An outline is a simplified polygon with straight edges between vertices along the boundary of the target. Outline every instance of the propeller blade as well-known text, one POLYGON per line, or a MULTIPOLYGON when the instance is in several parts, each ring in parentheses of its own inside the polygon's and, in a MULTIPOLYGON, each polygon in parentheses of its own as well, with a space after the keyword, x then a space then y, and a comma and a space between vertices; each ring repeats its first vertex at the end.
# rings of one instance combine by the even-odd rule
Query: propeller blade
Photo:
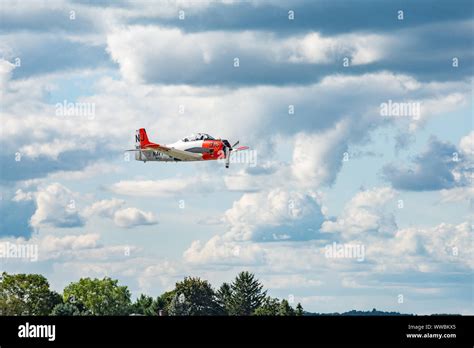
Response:
POLYGON ((225 167, 228 168, 229 168, 230 162, 231 148, 227 148, 226 146, 225 151, 225 167))

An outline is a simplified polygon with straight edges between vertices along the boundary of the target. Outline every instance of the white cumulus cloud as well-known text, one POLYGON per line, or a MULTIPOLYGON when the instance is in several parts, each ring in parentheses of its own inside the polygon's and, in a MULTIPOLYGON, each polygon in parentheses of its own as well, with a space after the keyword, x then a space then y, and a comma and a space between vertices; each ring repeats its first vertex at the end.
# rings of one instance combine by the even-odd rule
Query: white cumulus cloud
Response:
POLYGON ((53 183, 45 187, 39 189, 34 194, 36 205, 36 210, 30 220, 30 223, 36 230, 43 226, 64 227, 78 227, 84 225, 84 220, 76 206, 76 194, 64 186, 58 183, 53 183))
POLYGON ((142 225, 153 225, 158 223, 158 220, 152 212, 145 212, 137 208, 131 207, 132 208, 127 208, 116 211, 114 215, 113 220, 116 225, 120 227, 129 228, 142 225))
POLYGON ((392 235, 396 232, 397 227, 394 216, 387 207, 390 203, 395 207, 397 203, 394 199, 396 195, 396 191, 388 187, 381 187, 359 192, 347 203, 341 215, 334 221, 325 221, 322 225, 321 230, 325 232, 340 232, 347 237, 361 236, 365 234, 392 235))

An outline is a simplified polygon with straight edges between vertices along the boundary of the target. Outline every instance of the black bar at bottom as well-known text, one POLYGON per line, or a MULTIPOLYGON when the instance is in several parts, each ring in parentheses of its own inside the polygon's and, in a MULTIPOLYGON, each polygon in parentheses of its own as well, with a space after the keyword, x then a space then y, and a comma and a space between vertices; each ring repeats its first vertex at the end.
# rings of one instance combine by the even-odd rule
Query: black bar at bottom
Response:
POLYGON ((135 346, 161 343, 166 344, 217 344, 221 345, 234 344, 285 344, 293 346, 299 344, 359 344, 428 345, 471 346, 474 341, 472 316, 330 316, 299 317, 135 317, 0 317, 0 347, 5 347, 38 343, 55 345, 86 344, 131 344, 135 346), (19 337, 20 325, 24 325, 23 336, 27 328, 33 331, 32 335, 42 332, 47 336, 46 327, 35 327, 31 329, 32 325, 55 325, 54 342, 51 336, 41 338, 19 337))

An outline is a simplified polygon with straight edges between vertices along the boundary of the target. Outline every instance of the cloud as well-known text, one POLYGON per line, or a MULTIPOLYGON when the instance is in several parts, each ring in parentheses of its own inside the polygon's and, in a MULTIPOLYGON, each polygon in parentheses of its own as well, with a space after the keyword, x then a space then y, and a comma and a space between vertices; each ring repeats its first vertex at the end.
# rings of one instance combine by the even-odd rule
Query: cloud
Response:
POLYGON ((97 247, 97 242, 100 237, 98 234, 87 234, 83 235, 70 235, 59 237, 52 235, 47 235, 41 238, 40 245, 41 253, 48 254, 46 253, 64 252, 67 250, 73 250, 88 249, 97 247))
POLYGON ((143 8, 143 12, 148 16, 137 16, 129 21, 134 24, 156 24, 182 28, 187 32, 218 30, 233 31, 246 30, 267 31, 278 32, 281 36, 313 30, 319 31, 327 35, 331 35, 355 31, 372 32, 392 32, 400 29, 401 24, 396 18, 398 10, 402 7, 406 14, 424 12, 425 16, 406 16, 402 28, 415 29, 425 24, 433 23, 435 18, 438 22, 445 23, 461 21, 473 17, 467 10, 470 5, 469 0, 462 0, 457 8, 453 9, 447 4, 442 3, 435 7, 426 8, 423 3, 404 1, 393 3, 383 3, 373 0, 361 1, 356 9, 351 3, 328 2, 288 1, 257 1, 228 1, 217 3, 213 1, 212 5, 194 12, 184 20, 180 20, 176 14, 182 3, 178 3, 174 10, 157 13, 156 9, 143 8), (288 12, 291 8, 296 16, 294 20, 288 20, 288 12), (371 12, 380 14, 367 20, 367 14, 371 12), (164 13, 169 14, 165 18, 164 13), (313 20, 318 17, 318 21, 313 20))
POLYGON ((323 184, 332 184, 342 165, 343 155, 348 149, 347 139, 349 131, 347 122, 341 121, 332 129, 320 134, 299 134, 295 136, 295 144, 293 152, 292 172, 302 186, 311 187, 317 187, 323 184))
POLYGON ((187 178, 173 178, 157 180, 136 180, 120 181, 110 186, 109 190, 117 194, 142 197, 164 197, 171 196, 185 192, 199 191, 210 179, 203 177, 189 177, 187 178))
POLYGON ((6 60, 2 59, 0 61, 0 95, 3 96, 4 92, 6 89, 8 80, 10 80, 12 71, 14 70, 15 66, 15 65, 6 60))
POLYGON ((136 208, 127 208, 116 211, 113 218, 114 222, 117 226, 126 228, 130 228, 142 225, 154 225, 158 223, 157 219, 152 212, 145 212, 140 210, 136 208))
POLYGON ((259 191, 265 188, 268 188, 284 179, 288 180, 290 175, 289 170, 289 166, 287 163, 274 161, 268 161, 264 162, 260 161, 255 167, 245 167, 234 173, 224 176, 224 183, 227 190, 245 192, 254 192, 259 191), (272 181, 269 181, 269 177, 272 177, 272 181))
MULTIPOLYGON (((73 234, 61 235, 50 234, 41 232, 32 236, 27 241, 23 238, 9 239, 2 238, 0 242, 8 242, 19 245, 37 246, 38 254, 38 262, 49 267, 54 267, 55 271, 60 271, 62 265, 71 262, 77 264, 95 264, 95 268, 99 268, 104 261, 111 263, 115 261, 124 262, 131 258, 130 255, 137 254, 141 249, 133 245, 116 245, 118 244, 106 245, 100 243, 100 235, 97 233, 86 233, 78 235, 73 234)), ((15 259, 7 260, 13 265, 19 266, 15 259)))
POLYGON ((454 187, 456 188, 448 189, 444 189, 440 191, 441 197, 442 197, 440 201, 442 203, 462 202, 463 201, 469 202, 470 200, 474 200, 474 187, 454 187))
MULTIPOLYGON (((362 74, 386 70, 417 76, 425 80, 435 77, 439 80, 459 80, 469 74, 470 59, 474 55, 458 43, 470 44, 467 33, 456 34, 457 43, 443 37, 442 42, 446 50, 454 51, 468 66, 458 66, 456 71, 449 63, 442 65, 443 59, 438 53, 440 41, 437 33, 461 27, 468 31, 473 27, 473 21, 461 21, 456 23, 437 23, 414 29, 405 27, 392 32, 378 33, 364 31, 330 35, 309 28, 303 33, 290 33, 280 36, 271 31, 246 30, 242 31, 184 31, 180 22, 174 27, 154 25, 129 25, 109 32, 107 39, 107 48, 113 60, 118 63, 123 77, 129 81, 153 83, 205 85, 310 84, 332 74, 362 74), (346 57, 351 67, 343 67, 343 61, 346 57), (234 58, 239 58, 239 68, 234 67, 234 58), (414 53, 408 56, 401 53, 409 50, 414 53), (172 46, 172 42, 180 42, 179 47, 172 46), (173 69, 168 69, 171 61, 173 69)), ((396 22, 396 13, 394 9, 392 21, 396 22)))
MULTIPOLYGON (((434 115, 438 114, 438 115, 447 113, 458 108, 465 107, 469 102, 469 97, 462 93, 454 92, 452 93, 448 93, 444 95, 437 95, 433 97, 424 99, 425 100, 420 101, 420 115, 416 117, 412 117, 410 120, 409 128, 408 128, 411 133, 422 127, 427 123, 428 119, 434 115)), ((432 90, 435 91, 436 87, 432 90)))
MULTIPOLYGON (((354 75, 329 75, 318 83, 302 86, 253 86, 236 89, 174 85, 135 85, 131 90, 129 82, 93 75, 95 93, 77 100, 96 105, 96 116, 91 120, 75 117, 63 117, 55 116, 54 104, 65 98, 54 97, 51 104, 47 102, 50 92, 61 87, 61 79, 77 79, 82 75, 72 72, 59 76, 45 76, 19 80, 10 80, 6 77, 6 94, 3 100, 5 125, 2 145, 5 149, 0 159, 0 163, 4 171, 2 176, 3 182, 45 177, 56 172, 76 173, 101 161, 110 161, 110 152, 130 148, 137 124, 146 126, 151 132, 150 136, 161 142, 172 142, 188 133, 203 129, 210 134, 232 140, 238 139, 264 155, 268 143, 261 140, 282 136, 289 137, 299 133, 311 134, 315 133, 330 134, 330 130, 336 127, 333 137, 343 142, 335 145, 337 149, 362 141, 372 129, 389 123, 403 126, 403 121, 380 117, 378 108, 380 103, 389 99, 402 100, 408 98, 421 101, 443 95, 468 95, 470 84, 465 82, 429 84, 420 82, 410 76, 395 74, 386 71, 374 74, 354 75), (288 115, 289 104, 295 106, 295 115, 288 115), (185 106, 185 115, 178 114, 179 104, 185 106), (23 155, 20 162, 14 160, 16 151, 23 155), (150 122, 149 114, 158 115, 150 122), (345 128, 347 137, 342 138, 345 128), (361 93, 353 94, 354 89, 361 93)), ((432 104, 433 109, 445 110, 443 102, 454 108, 453 103, 441 98, 437 104, 432 104)), ((328 164, 337 162, 337 156, 332 156, 328 164)))
POLYGON ((468 156, 472 158, 474 155, 474 131, 471 131, 470 133, 462 138, 461 139, 459 144, 459 148, 465 156, 468 156))
POLYGON ((204 265, 209 264, 225 264, 229 265, 236 264, 240 265, 253 264, 251 265, 262 263, 265 256, 264 252, 260 246, 252 243, 238 243, 227 240, 218 235, 214 236, 204 244, 199 241, 194 241, 191 245, 183 254, 184 261, 194 264, 200 264, 204 265))
POLYGON ((125 200, 113 199, 103 200, 95 202, 90 206, 84 209, 84 216, 98 215, 104 217, 111 217, 125 204, 125 200))
POLYGON ((2 20, 1 32, 6 33, 25 31, 32 33, 38 33, 57 32, 61 33, 68 32, 80 32, 84 34, 96 31, 101 24, 101 20, 98 18, 99 13, 91 8, 84 6, 77 2, 73 2, 65 0, 55 0, 54 4, 47 6, 43 3, 38 2, 27 4, 20 1, 12 0, 8 0, 3 3, 1 8, 2 20), (70 12, 73 8, 78 16, 73 20, 70 19, 70 12))
POLYGON ((385 179, 391 183, 394 188, 403 190, 420 191, 425 191, 445 189, 449 189, 458 186, 466 186, 469 182, 469 170, 472 166, 472 160, 467 156, 463 156, 455 145, 441 141, 432 136, 428 142, 427 149, 422 153, 414 157, 412 166, 408 167, 402 164, 390 163, 384 166, 382 172, 385 179))
MULTIPOLYGON (((99 243, 94 247, 87 247, 76 249, 67 249, 46 254, 44 259, 49 259, 54 262, 55 272, 60 273, 62 269, 75 268, 77 278, 86 276, 91 271, 98 272, 92 275, 94 276, 98 275, 102 277, 109 275, 117 269, 122 269, 121 276, 127 275, 126 263, 132 254, 136 254, 141 252, 141 248, 132 245, 122 244, 104 245, 99 243)), ((71 273, 67 275, 62 274, 63 279, 67 277, 73 281, 71 273)))
POLYGON ((392 236, 396 231, 397 227, 393 213, 387 212, 387 206, 391 203, 396 206, 394 199, 397 193, 389 187, 381 187, 359 192, 347 203, 342 212, 335 221, 327 220, 322 225, 321 230, 325 232, 340 232, 345 239, 364 235, 392 236))
MULTIPOLYGON (((280 147, 279 151, 291 149, 291 162, 285 162, 281 160, 260 160, 257 166, 244 168, 234 174, 226 175, 224 179, 225 187, 232 191, 255 192, 276 187, 290 187, 298 191, 318 189, 334 184, 343 164, 344 157, 349 155, 349 142, 358 143, 365 135, 363 130, 355 130, 350 119, 346 118, 336 123, 333 128, 312 132, 308 131, 297 133, 290 137, 280 137, 277 141, 280 147)), ((360 156, 360 153, 352 153, 351 157, 360 156)))
POLYGON ((285 162, 281 160, 260 160, 257 166, 243 168, 234 174, 226 175, 224 179, 225 187, 232 191, 255 192, 276 187, 291 187, 296 190, 310 190, 333 185, 342 166, 345 153, 349 154, 349 142, 357 143, 364 135, 363 131, 356 131, 350 132, 352 122, 348 119, 342 119, 331 128, 313 132, 308 131, 297 133, 290 137, 280 137, 277 141, 280 147, 279 151, 291 149, 291 162, 285 162))
POLYGON ((64 186, 58 183, 53 183, 47 186, 38 188, 36 192, 25 192, 19 188, 12 199, 13 202, 35 201, 36 209, 30 220, 30 225, 34 228, 38 230, 42 227, 58 227, 62 228, 77 227, 83 226, 91 217, 96 216, 112 219, 116 226, 126 228, 130 228, 143 225, 153 225, 159 223, 152 212, 146 212, 134 207, 123 208, 125 201, 116 198, 100 200, 82 209, 78 205, 77 199, 82 199, 78 194, 73 192, 64 186))
MULTIPOLYGON (((345 234, 343 243, 358 243, 365 246, 365 258, 362 263, 350 258, 327 258, 325 251, 328 240, 314 240, 301 243, 282 241, 275 243, 253 243, 229 240, 224 236, 215 236, 205 243, 194 241, 184 254, 184 261, 192 264, 203 265, 207 267, 240 266, 253 267, 270 279, 279 274, 291 274, 298 280, 303 273, 307 279, 313 279, 309 283, 302 281, 291 285, 279 284, 283 288, 297 288, 318 286, 328 291, 326 284, 334 281, 333 275, 337 274, 347 285, 347 277, 357 272, 358 284, 367 284, 366 288, 369 293, 375 288, 386 289, 387 281, 399 290, 402 285, 405 293, 417 284, 416 280, 404 276, 408 271, 428 277, 432 285, 436 284, 446 286, 451 282, 449 275, 469 272, 474 266, 471 256, 472 246, 470 242, 470 226, 468 222, 457 224, 442 223, 436 226, 428 227, 418 226, 392 230, 388 233, 374 233, 375 229, 371 223, 356 225, 360 220, 351 220, 360 230, 345 234), (378 274, 384 275, 381 279, 378 274)), ((354 196, 347 206, 351 203, 359 207, 359 213, 364 217, 361 207, 372 212, 374 216, 379 214, 379 222, 388 212, 374 208, 378 203, 385 207, 389 188, 383 188, 354 196)), ((271 286, 278 287, 278 283, 271 286)))
POLYGON ((300 274, 286 274, 282 275, 269 276, 262 280, 266 287, 270 289, 307 288, 313 289, 321 286, 322 282, 321 280, 312 279, 300 274))
POLYGON ((85 166, 82 170, 72 171, 57 171, 49 174, 47 178, 53 180, 71 180, 69 181, 78 180, 82 180, 92 178, 101 175, 119 172, 122 169, 118 166, 113 164, 102 162, 97 162, 85 166))
MULTIPOLYGON (((76 207, 76 199, 77 195, 64 186, 58 183, 53 183, 45 187, 39 189, 34 194, 36 206, 36 212, 31 216, 30 223, 33 228, 38 229, 45 226, 54 227, 78 227, 83 226, 85 222, 83 218, 76 207)), ((19 191, 18 193, 23 199, 24 195, 19 191)), ((21 199, 17 195, 17 200, 21 199)))
POLYGON ((30 201, 34 199, 34 195, 33 192, 25 192, 21 189, 18 189, 15 194, 15 195, 12 199, 13 202, 15 202, 30 201))
POLYGON ((472 244, 470 241, 471 228, 468 222, 457 224, 458 225, 442 223, 436 226, 424 228, 422 227, 411 227, 398 230, 391 240, 377 240, 368 247, 369 251, 367 255, 370 261, 377 261, 379 265, 389 265, 391 272, 401 272, 411 269, 415 271, 436 274, 437 272, 454 271, 459 271, 474 268, 474 263, 472 257, 472 244))
POLYGON ((276 188, 255 193, 246 193, 238 200, 234 202, 232 207, 225 212, 224 218, 229 227, 229 231, 226 236, 234 240, 274 241, 279 240, 303 240, 315 238, 323 219, 318 194, 311 192, 295 192, 285 189, 276 188))
POLYGON ((334 62, 339 61, 341 65, 343 57, 348 57, 354 66, 372 63, 382 58, 384 54, 384 48, 390 46, 393 39, 374 34, 350 34, 333 37, 323 37, 316 32, 284 38, 277 37, 271 33, 254 31, 236 32, 223 32, 219 31, 194 33, 186 33, 176 28, 134 25, 110 33, 107 38, 108 50, 113 60, 119 64, 124 79, 136 82, 178 84, 212 85, 217 84, 233 84, 308 83, 308 77, 315 81, 324 76, 323 69, 305 69, 306 77, 302 72, 301 66, 323 64, 326 72, 334 72, 334 62), (235 58, 239 58, 239 66, 234 68, 235 58), (178 47, 173 42, 181 42, 178 47), (277 77, 277 72, 285 77, 277 77))
POLYGON ((158 223, 158 220, 152 212, 146 212, 134 207, 122 208, 125 204, 124 200, 114 198, 112 199, 107 199, 98 201, 89 206, 84 209, 83 215, 87 217, 91 217, 95 215, 106 218, 111 218, 117 227, 130 228, 143 225, 154 225, 158 223))
MULTIPOLYGON (((53 159, 49 156, 40 156, 34 159, 27 156, 22 156, 20 152, 12 152, 8 151, 0 155, 0 164, 2 167, 2 175, 0 179, 0 184, 8 185, 20 181, 39 179, 48 177, 53 180, 57 179, 52 175, 57 172, 64 173, 71 171, 75 176, 84 168, 89 166, 91 161, 91 154, 87 151, 76 150, 67 152, 63 152, 58 156, 57 160, 53 159)), ((99 152, 95 155, 99 157, 104 155, 99 152)), ((15 145, 18 142, 14 141, 15 145)))
POLYGON ((57 139, 55 139, 50 143, 44 143, 42 144, 34 143, 22 146, 19 150, 22 155, 28 156, 33 159, 36 159, 41 156, 55 160, 57 160, 60 153, 75 150, 87 150, 91 151, 94 150, 94 144, 80 143, 76 141, 70 140, 65 141, 57 139))
POLYGON ((202 217, 196 220, 196 223, 200 225, 205 225, 209 226, 218 225, 222 225, 224 222, 222 217, 208 216, 203 218, 202 217))
MULTIPOLYGON (((157 51, 178 52, 172 56, 178 66, 173 70, 186 71, 187 75, 177 74, 174 81, 186 79, 186 83, 199 84, 309 83, 317 80, 329 73, 339 72, 360 73, 388 70, 414 75, 428 81, 434 78, 440 80, 459 80, 471 74, 473 53, 467 49, 470 43, 469 33, 473 28, 472 16, 458 10, 454 13, 446 10, 440 15, 441 8, 432 9, 436 14, 423 16, 407 16, 402 22, 397 19, 399 5, 376 4, 371 1, 364 1, 356 12, 352 6, 343 7, 339 4, 333 8, 332 4, 310 4, 304 1, 299 4, 284 5, 273 3, 237 3, 227 6, 217 4, 184 20, 179 20, 177 15, 172 18, 164 19, 151 15, 147 18, 135 18, 122 27, 122 36, 133 36, 127 31, 133 31, 134 39, 141 43, 147 37, 142 28, 161 37, 166 35, 166 39, 156 41, 179 40, 184 47, 179 50, 168 50, 162 46, 169 44, 151 41, 157 51), (233 52, 238 52, 233 56, 252 61, 253 68, 242 69, 238 75, 226 73, 226 66, 218 60, 228 60, 233 52), (468 65, 453 70, 451 64, 443 64, 444 58, 439 52, 439 46, 461 58, 468 65), (364 14, 379 7, 380 18, 365 21, 364 14), (305 69, 297 64, 328 63, 323 69, 305 69), (344 56, 351 58, 352 68, 347 70, 338 69, 344 56), (203 72, 208 70, 211 59, 219 72, 219 76, 208 76, 203 72), (189 53, 189 59, 195 63, 192 68, 183 62, 185 53, 189 53), (288 8, 296 12, 295 20, 288 20, 288 8), (224 35, 229 38, 228 42, 220 40, 218 35, 224 35), (219 50, 214 48, 215 43, 221 46, 219 50), (248 54, 249 49, 255 52, 253 56, 248 54), (439 36, 440 32, 452 34, 439 36), (193 48, 190 42, 196 43, 193 48)), ((140 58, 125 52, 130 43, 119 42, 120 32, 113 32, 108 37, 115 36, 114 40, 109 40, 109 48, 120 65, 139 65, 156 58, 147 51, 139 50, 141 54, 150 58, 140 58)), ((171 73, 158 66, 154 68, 138 68, 142 73, 147 82, 169 82, 171 73), (155 72, 158 67, 162 74, 155 72)), ((415 4, 403 3, 405 14, 426 11, 415 4)), ((460 7, 469 8, 467 0, 460 7)))
MULTIPOLYGON (((330 240, 313 240, 302 243, 283 241, 272 243, 253 242, 253 243, 229 240, 226 236, 213 236, 206 244, 195 240, 184 254, 184 260, 191 263, 206 265, 206 267, 225 265, 243 265, 255 267, 264 274, 275 275, 279 273, 298 275, 303 274, 309 278, 317 279, 319 286, 334 278, 330 276, 336 274, 347 276, 357 272, 359 283, 367 283, 371 289, 375 282, 384 289, 384 280, 378 279, 376 275, 380 272, 388 277, 385 281, 412 286, 412 280, 402 275, 409 271, 434 276, 432 282, 442 284, 448 280, 450 274, 469 271, 474 265, 471 257, 472 247, 470 241, 470 226, 468 222, 457 224, 442 223, 436 226, 428 227, 417 226, 399 229, 395 226, 389 233, 384 233, 379 223, 378 232, 373 224, 360 219, 351 221, 358 229, 344 234, 344 243, 357 243, 365 246, 365 257, 363 263, 350 258, 327 258, 325 251, 330 240), (438 274, 444 274, 448 279, 435 281, 438 274), (255 256, 250 258, 250 250, 254 250, 255 256)), ((383 188, 356 195, 347 205, 358 206, 361 217, 365 217, 363 210, 370 211, 373 216, 380 215, 377 219, 380 223, 387 214, 387 209, 376 209, 377 204, 386 205, 389 188, 383 188)), ((344 212, 340 218, 348 215, 344 212)), ((353 213, 356 209, 350 209, 353 213)))
MULTIPOLYGON (((48 104, 48 97, 57 86, 60 76, 46 76, 20 80, 11 80, 10 74, 2 74, 2 80, 6 85, 2 90, 2 119, 5 124, 4 138, 1 143, 5 150, 0 157, 0 162, 3 169, 1 179, 2 183, 45 177, 55 172, 73 172, 76 177, 82 168, 94 166, 94 159, 110 156, 110 152, 103 143, 103 138, 97 136, 100 130, 95 128, 94 121, 76 117, 60 117, 55 114, 54 104, 48 104)), ((87 72, 83 72, 82 76, 88 76, 87 72)), ((4 64, 5 60, 0 60, 4 64)))
POLYGON ((333 37, 324 37, 316 32, 312 32, 296 39, 293 37, 283 41, 280 55, 287 56, 288 61, 294 63, 310 63, 314 64, 329 63, 340 60, 344 57, 349 57, 352 65, 369 64, 381 59, 384 55, 384 48, 390 45, 391 39, 380 35, 372 34, 359 35, 355 34, 337 36, 333 37))
POLYGON ((198 240, 194 241, 184 254, 185 261, 200 264, 220 264, 225 265, 248 264, 259 264, 265 261, 266 255, 266 242, 286 242, 308 240, 320 238, 319 229, 325 218, 322 209, 319 194, 311 191, 299 191, 291 190, 283 185, 281 188, 263 189, 261 191, 243 194, 241 198, 233 203, 232 207, 226 211, 221 220, 227 228, 227 232, 223 235, 216 235, 204 243, 198 240))

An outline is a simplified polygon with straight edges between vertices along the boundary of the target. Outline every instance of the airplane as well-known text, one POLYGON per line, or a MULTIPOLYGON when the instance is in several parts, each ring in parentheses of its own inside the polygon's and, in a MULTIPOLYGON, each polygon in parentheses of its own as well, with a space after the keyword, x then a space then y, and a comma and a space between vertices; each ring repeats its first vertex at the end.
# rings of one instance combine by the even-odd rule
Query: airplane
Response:
POLYGON ((161 145, 149 141, 146 131, 143 127, 136 131, 135 140, 135 149, 127 150, 135 153, 135 160, 144 162, 151 161, 173 162, 184 161, 201 161, 225 159, 225 167, 229 169, 231 151, 242 151, 250 148, 247 146, 236 147, 240 142, 238 141, 231 146, 228 140, 220 139, 216 139, 205 133, 198 133, 184 138, 174 143, 166 145, 161 145))

